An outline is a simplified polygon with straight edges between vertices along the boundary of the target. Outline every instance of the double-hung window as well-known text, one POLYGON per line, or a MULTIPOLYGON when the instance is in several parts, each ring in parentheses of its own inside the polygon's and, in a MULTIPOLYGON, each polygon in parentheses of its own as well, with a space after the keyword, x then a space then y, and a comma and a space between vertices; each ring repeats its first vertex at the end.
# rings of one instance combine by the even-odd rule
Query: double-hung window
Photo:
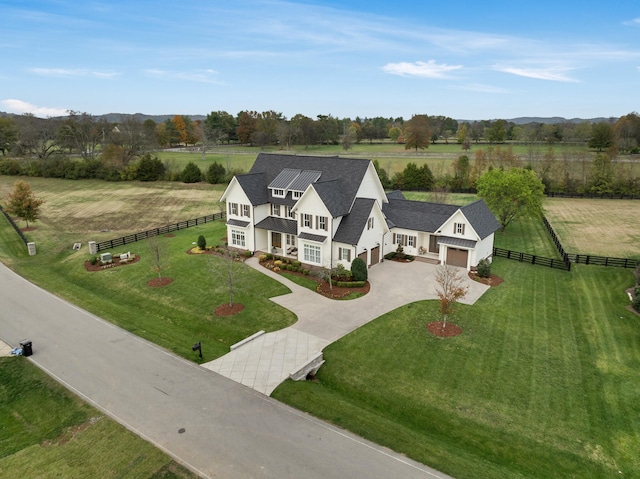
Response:
POLYGON ((312 228, 312 215, 308 214, 303 214, 302 217, 302 226, 305 227, 312 228))
POLYGON ((236 203, 229 203, 229 214, 237 216, 238 214, 238 204, 236 203))

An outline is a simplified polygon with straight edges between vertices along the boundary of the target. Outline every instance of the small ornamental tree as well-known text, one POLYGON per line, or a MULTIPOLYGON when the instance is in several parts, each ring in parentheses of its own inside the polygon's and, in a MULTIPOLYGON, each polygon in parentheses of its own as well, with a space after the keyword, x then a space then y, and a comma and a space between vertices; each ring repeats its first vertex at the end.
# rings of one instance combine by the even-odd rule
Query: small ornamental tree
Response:
POLYGON ((168 252, 168 246, 166 238, 156 236, 152 236, 147 240, 148 242, 149 251, 151 258, 151 269, 158 274, 158 278, 162 278, 162 274, 169 266, 170 256, 168 252))
POLYGON ((491 264, 486 258, 482 258, 479 262, 477 266, 477 272, 478 276, 485 278, 487 278, 491 276, 491 264))
POLYGON ((468 291, 468 287, 462 285, 462 277, 459 270, 451 266, 445 264, 440 266, 436 269, 435 278, 437 284, 436 289, 436 293, 440 301, 440 312, 443 317, 443 329, 445 329, 448 315, 452 313, 455 303, 459 300, 465 297, 468 291))
POLYGON ((44 200, 35 197, 31 189, 29 183, 19 180, 14 184, 14 188, 8 197, 8 205, 6 209, 9 214, 17 216, 25 220, 27 228, 29 227, 29 221, 35 222, 39 216, 40 211, 40 207, 44 202, 44 200))
POLYGON ((203 235, 199 235, 197 241, 197 245, 200 250, 205 250, 206 248, 206 240, 204 236, 203 235))
POLYGON ((354 281, 366 281, 368 277, 368 273, 367 268, 365 261, 357 257, 352 261, 351 268, 352 275, 354 281))

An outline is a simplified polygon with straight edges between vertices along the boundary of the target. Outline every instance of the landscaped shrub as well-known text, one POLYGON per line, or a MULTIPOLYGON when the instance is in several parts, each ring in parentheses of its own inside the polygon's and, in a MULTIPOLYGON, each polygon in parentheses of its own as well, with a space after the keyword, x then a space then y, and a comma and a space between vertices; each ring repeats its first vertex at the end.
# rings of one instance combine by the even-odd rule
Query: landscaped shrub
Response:
POLYGON ((478 276, 485 278, 487 278, 491 276, 491 264, 488 260, 483 258, 484 259, 481 259, 477 266, 477 272, 478 276))
POLYGON ((89 259, 91 265, 96 265, 97 261, 98 263, 98 258, 96 257, 91 257, 90 260, 89 259))
POLYGON ((278 259, 277 258, 274 262, 274 266, 280 268, 283 264, 282 260, 278 259))
POLYGON ((396 256, 396 252, 391 252, 384 255, 384 258, 388 260, 393 260, 396 256))
POLYGON ((301 262, 299 261, 294 261, 293 260, 292 265, 298 268, 302 267, 301 266, 301 262))
POLYGON ((199 167, 193 162, 189 162, 183 170, 181 174, 181 178, 182 182, 187 183, 196 183, 201 181, 202 177, 202 173, 199 167))
POLYGON ((200 234, 197 240, 197 245, 201 250, 205 250, 206 248, 206 240, 204 236, 200 234))
POLYGON ((226 175, 226 171, 224 166, 214 161, 209 167, 205 175, 207 183, 216 184, 223 183, 226 175))
POLYGON ((360 287, 364 287, 366 285, 366 281, 339 281, 335 284, 339 287, 354 288, 360 287))
POLYGON ((309 270, 307 269, 303 269, 302 272, 303 275, 309 275, 309 270))
POLYGON ((366 263, 360 258, 355 258, 352 262, 351 266, 351 270, 353 277, 354 281, 366 281, 368 277, 368 273, 366 263))
POLYGON ((244 252, 244 256, 247 258, 248 258, 252 257, 253 253, 249 250, 247 250, 244 252))
POLYGON ((273 255, 271 253, 267 253, 263 255, 267 261, 271 260, 273 259, 273 255))

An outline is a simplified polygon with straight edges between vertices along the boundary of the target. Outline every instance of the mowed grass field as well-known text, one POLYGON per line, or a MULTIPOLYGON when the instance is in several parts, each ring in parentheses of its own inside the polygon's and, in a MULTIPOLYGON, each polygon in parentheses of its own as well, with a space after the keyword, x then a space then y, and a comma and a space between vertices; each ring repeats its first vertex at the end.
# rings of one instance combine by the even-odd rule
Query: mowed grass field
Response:
POLYGON ((543 202, 547 218, 554 229, 567 253, 588 254, 624 258, 640 258, 640 201, 633 200, 587 199, 571 198, 548 198, 543 202))

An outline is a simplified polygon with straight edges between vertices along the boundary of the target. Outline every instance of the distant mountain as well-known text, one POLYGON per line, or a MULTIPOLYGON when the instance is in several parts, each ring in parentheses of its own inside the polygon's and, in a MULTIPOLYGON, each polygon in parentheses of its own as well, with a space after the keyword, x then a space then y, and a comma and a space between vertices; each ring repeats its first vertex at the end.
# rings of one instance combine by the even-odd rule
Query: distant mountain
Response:
MULTIPOLYGON (((597 123, 605 121, 609 122, 612 118, 601 117, 588 119, 577 118, 567 119, 563 117, 516 117, 518 118, 504 119, 505 121, 519 125, 523 125, 533 123, 549 124, 570 123, 582 123, 584 122, 597 123)), ((456 120, 460 123, 472 123, 477 120, 456 120)), ((613 122, 617 120, 617 118, 613 118, 613 122)), ((489 121, 495 121, 495 119, 489 121)))

